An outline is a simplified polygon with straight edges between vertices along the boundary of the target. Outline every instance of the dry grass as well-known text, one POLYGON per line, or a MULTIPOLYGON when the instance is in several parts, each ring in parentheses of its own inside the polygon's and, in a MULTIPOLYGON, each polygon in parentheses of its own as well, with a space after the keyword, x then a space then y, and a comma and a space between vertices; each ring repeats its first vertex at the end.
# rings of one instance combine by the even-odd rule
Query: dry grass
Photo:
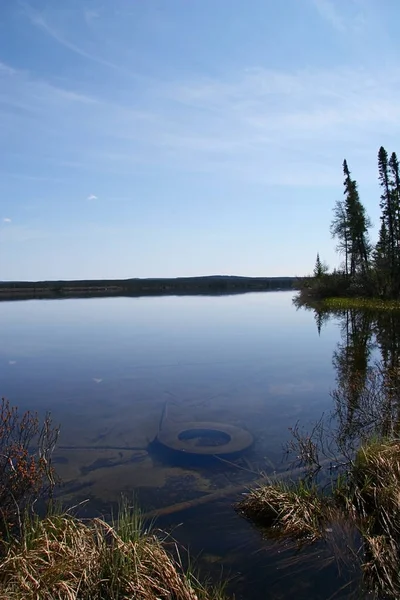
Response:
POLYGON ((400 571, 399 567, 400 555, 400 440, 375 440, 361 447, 356 455, 349 484, 348 502, 352 502, 359 516, 359 525, 364 541, 365 560, 363 566, 364 573, 370 587, 379 593, 384 593, 387 597, 400 598, 400 571))
POLYGON ((22 540, 10 540, 4 558, 0 565, 0 600, 128 600, 219 600, 224 596, 221 589, 212 590, 200 585, 194 576, 184 572, 181 564, 166 551, 163 544, 154 534, 144 532, 136 513, 131 519, 126 511, 112 526, 97 518, 86 523, 68 514, 51 516, 42 520, 36 519, 26 528, 22 540))
POLYGON ((303 480, 296 483, 288 483, 279 482, 259 487, 249 492, 246 496, 237 506, 238 510, 246 516, 259 524, 271 529, 279 536, 306 540, 312 542, 323 537, 323 532, 326 525, 331 519, 333 506, 318 490, 316 486, 306 484, 303 480))
POLYGON ((357 453, 352 470, 350 489, 353 489, 353 499, 360 514, 374 520, 374 526, 378 526, 384 531, 393 535, 400 532, 400 440, 382 441, 376 440, 362 446, 357 453))
POLYGON ((400 595, 399 564, 399 549, 398 542, 392 538, 385 535, 364 535, 365 555, 365 559, 362 567, 366 583, 368 588, 375 591, 379 597, 393 598, 398 599, 400 595))
POLYGON ((369 441, 360 447, 347 473, 336 481, 333 495, 324 495, 316 486, 302 482, 289 485, 280 483, 267 485, 251 491, 238 506, 240 511, 255 522, 270 528, 267 533, 276 532, 280 537, 305 540, 312 542, 322 539, 328 544, 338 563, 344 564, 347 569, 351 569, 351 561, 363 574, 364 589, 374 592, 377 597, 400 599, 400 440, 375 439, 369 441))

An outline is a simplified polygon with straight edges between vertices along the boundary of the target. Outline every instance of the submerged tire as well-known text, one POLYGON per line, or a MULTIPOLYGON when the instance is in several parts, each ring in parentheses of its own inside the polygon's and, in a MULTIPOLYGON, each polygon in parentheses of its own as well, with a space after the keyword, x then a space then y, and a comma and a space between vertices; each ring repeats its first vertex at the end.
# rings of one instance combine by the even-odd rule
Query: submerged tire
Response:
POLYGON ((234 425, 210 422, 199 422, 181 423, 175 422, 170 425, 166 425, 157 435, 157 441, 171 450, 182 453, 195 455, 212 456, 220 456, 234 454, 244 451, 252 445, 254 440, 250 432, 234 425), (210 441, 211 443, 201 443, 201 440, 210 441))

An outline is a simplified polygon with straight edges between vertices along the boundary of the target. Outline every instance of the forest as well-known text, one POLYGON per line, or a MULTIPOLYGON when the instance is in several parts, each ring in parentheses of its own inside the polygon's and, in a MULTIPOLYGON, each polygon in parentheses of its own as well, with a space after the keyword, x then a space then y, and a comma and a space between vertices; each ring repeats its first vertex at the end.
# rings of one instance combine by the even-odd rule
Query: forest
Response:
POLYGON ((376 244, 371 243, 370 232, 372 223, 360 198, 357 181, 353 178, 345 159, 343 163, 344 185, 344 197, 336 202, 333 211, 330 233, 337 243, 336 249, 341 258, 340 267, 330 272, 328 267, 320 258, 318 252, 312 277, 305 278, 300 284, 302 297, 326 298, 331 297, 361 297, 388 300, 398 299, 400 292, 400 175, 399 162, 395 152, 390 155, 382 145, 378 153, 378 174, 381 191, 379 204, 381 209, 379 235, 376 244))

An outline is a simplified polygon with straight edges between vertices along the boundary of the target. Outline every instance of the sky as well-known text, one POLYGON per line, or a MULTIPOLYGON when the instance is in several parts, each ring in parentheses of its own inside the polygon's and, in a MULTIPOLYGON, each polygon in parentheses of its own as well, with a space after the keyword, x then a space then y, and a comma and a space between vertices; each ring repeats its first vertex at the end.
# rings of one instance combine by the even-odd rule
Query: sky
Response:
POLYGON ((332 267, 339 263, 329 231, 334 203, 343 197, 342 161, 345 157, 359 186, 360 195, 375 226, 370 237, 376 239, 379 222, 379 192, 376 157, 380 146, 400 154, 400 4, 397 0, 124 0, 0 0, 0 280, 22 280, 191 276, 223 274, 258 276, 293 276, 311 273, 317 252, 332 267))

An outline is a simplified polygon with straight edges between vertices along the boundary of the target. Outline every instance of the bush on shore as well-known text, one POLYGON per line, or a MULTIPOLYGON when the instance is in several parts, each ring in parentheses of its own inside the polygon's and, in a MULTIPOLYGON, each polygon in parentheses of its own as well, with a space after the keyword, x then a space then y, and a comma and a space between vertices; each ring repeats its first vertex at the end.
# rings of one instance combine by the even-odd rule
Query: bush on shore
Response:
POLYGON ((20 518, 24 511, 31 508, 38 499, 51 499, 56 482, 56 476, 52 464, 52 456, 59 433, 59 428, 52 425, 50 415, 46 415, 44 422, 40 422, 37 414, 29 411, 21 414, 16 406, 11 406, 8 400, 2 398, 0 406, 0 534, 4 535, 5 531, 12 529, 21 525, 20 518))

